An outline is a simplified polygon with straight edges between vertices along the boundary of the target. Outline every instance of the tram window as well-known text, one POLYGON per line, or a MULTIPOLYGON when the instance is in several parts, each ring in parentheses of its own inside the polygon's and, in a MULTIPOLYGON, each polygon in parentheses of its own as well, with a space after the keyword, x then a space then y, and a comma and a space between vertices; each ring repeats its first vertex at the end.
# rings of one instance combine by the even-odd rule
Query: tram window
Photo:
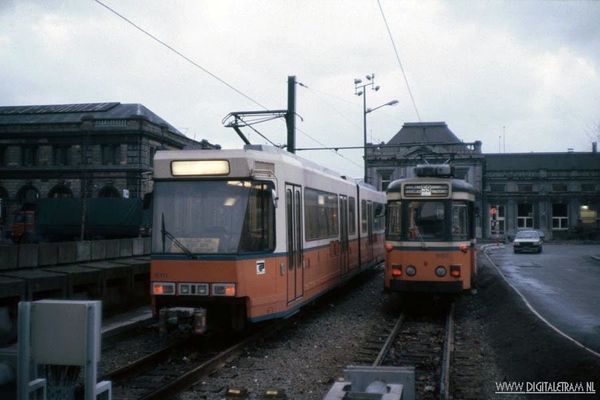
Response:
POLYGON ((384 229, 385 215, 385 205, 380 203, 374 203, 374 229, 378 231, 380 231, 384 229))
POLYGON ((409 216, 409 240, 413 240, 418 241, 427 239, 430 240, 443 240, 445 235, 444 203, 435 201, 422 201, 420 202, 411 202, 408 204, 409 216))
POLYGON ((392 240, 400 240, 400 236, 402 232, 401 225, 402 227, 401 208, 401 202, 395 202, 388 205, 387 216, 387 233, 386 238, 392 240))
POLYGON ((339 231, 338 222, 338 196, 334 194, 307 188, 304 192, 305 202, 304 200, 305 212, 305 231, 307 240, 312 240, 337 236, 339 231))
POLYGON ((367 205, 366 200, 361 200, 361 231, 362 233, 366 233, 368 228, 367 217, 367 205))
POLYGON ((254 186, 251 190, 245 216, 240 243, 240 252, 273 251, 275 247, 274 220, 275 213, 271 187, 267 184, 259 184, 254 186))
POLYGON ((349 203, 348 201, 349 209, 349 234, 351 235, 355 235, 356 233, 356 199, 353 197, 349 197, 349 203))
POLYGON ((469 216, 467 204, 463 202, 454 202, 452 205, 452 240, 463 240, 468 239, 469 235, 469 216))

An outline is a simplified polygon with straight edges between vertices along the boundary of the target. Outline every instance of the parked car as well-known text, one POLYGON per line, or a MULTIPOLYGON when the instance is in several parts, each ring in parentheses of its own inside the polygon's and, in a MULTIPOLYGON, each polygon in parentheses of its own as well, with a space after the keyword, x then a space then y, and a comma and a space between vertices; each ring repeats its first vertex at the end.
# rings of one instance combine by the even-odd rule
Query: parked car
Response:
POLYGON ((513 242, 514 253, 523 252, 527 251, 532 252, 541 253, 543 248, 543 240, 537 230, 525 230, 517 232, 513 242))

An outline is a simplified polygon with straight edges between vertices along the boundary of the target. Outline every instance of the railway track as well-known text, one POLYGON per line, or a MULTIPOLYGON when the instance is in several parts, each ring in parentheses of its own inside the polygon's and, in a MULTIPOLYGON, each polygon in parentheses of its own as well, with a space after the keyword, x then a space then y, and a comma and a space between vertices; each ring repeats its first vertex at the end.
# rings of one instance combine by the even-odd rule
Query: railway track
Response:
POLYGON ((162 399, 171 397, 185 390, 201 379, 219 368, 232 359, 236 357, 247 347, 262 341, 289 324, 289 320, 283 320, 257 327, 243 336, 192 336, 173 342, 160 350, 134 361, 127 365, 106 373, 100 380, 111 380, 113 389, 113 397, 117 399, 162 399))
POLYGON ((356 365, 387 366, 413 366, 415 370, 415 387, 417 399, 450 399, 450 380, 452 353, 454 346, 454 317, 453 303, 423 308, 419 307, 409 311, 404 311, 394 320, 386 321, 356 355, 355 359, 356 365))

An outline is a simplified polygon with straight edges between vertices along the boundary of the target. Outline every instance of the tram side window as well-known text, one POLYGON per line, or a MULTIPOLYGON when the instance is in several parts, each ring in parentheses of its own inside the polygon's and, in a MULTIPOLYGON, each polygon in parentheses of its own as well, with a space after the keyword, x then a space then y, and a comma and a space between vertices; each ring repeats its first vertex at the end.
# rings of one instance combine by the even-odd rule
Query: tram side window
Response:
POLYGON ((275 247, 275 217, 274 204, 272 198, 272 190, 270 185, 266 184, 258 184, 251 189, 240 242, 240 252, 274 251, 275 247))
POLYGON ((374 203, 374 229, 377 231, 383 231, 385 227, 384 223, 385 221, 385 205, 380 203, 374 203))
POLYGON ((444 203, 436 201, 423 201, 419 202, 411 202, 408 204, 409 216, 409 240, 413 240, 417 241, 424 240, 444 240, 445 235, 444 203))
POLYGON ((304 192, 305 216, 305 224, 306 240, 313 240, 337 236, 339 231, 338 222, 338 196, 334 194, 307 188, 304 192))
POLYGON ((355 235, 356 233, 356 199, 353 197, 349 197, 349 203, 348 201, 349 209, 349 234, 351 235, 355 235))
POLYGON ((386 239, 391 240, 400 240, 402 231, 401 226, 402 226, 401 209, 401 202, 395 202, 388 205, 387 216, 387 232, 386 239))
POLYGON ((453 202, 452 207, 452 240, 465 240, 469 238, 469 213, 467 203, 463 202, 453 202))
POLYGON ((366 200, 361 200, 361 231, 362 233, 366 233, 368 228, 367 217, 367 205, 366 200))

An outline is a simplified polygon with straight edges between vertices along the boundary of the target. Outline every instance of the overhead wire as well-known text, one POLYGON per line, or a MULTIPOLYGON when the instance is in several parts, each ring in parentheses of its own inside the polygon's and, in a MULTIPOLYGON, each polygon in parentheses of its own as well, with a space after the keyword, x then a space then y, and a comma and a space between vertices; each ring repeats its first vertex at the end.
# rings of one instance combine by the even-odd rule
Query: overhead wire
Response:
MULTIPOLYGON (((268 111, 268 108, 263 105, 213 73, 188 57, 167 43, 155 36, 132 21, 120 13, 99 0, 93 0, 144 34, 168 49, 221 83, 263 109, 268 111)), ((321 142, 296 126, 297 131, 303 134, 324 148, 328 148, 330 147, 321 142)), ((276 147, 277 145, 253 127, 249 125, 248 126, 264 139, 276 147)), ((336 151, 330 150, 336 154, 351 163, 357 166, 361 166, 336 151)), ((302 87, 308 88, 307 86, 301 83, 297 83, 302 87)))
POLYGON ((384 22, 389 36, 398 62, 410 97, 419 121, 422 122, 415 100, 413 95, 405 72, 394 40, 390 29, 383 9, 381 5, 380 0, 377 0, 378 5, 384 22))
POLYGON ((208 70, 189 58, 179 51, 142 28, 115 10, 103 3, 99 0, 93 0, 96 2, 143 33, 162 45, 193 65, 239 94, 253 103, 266 110, 266 107, 242 92, 238 89, 213 73, 208 70))

